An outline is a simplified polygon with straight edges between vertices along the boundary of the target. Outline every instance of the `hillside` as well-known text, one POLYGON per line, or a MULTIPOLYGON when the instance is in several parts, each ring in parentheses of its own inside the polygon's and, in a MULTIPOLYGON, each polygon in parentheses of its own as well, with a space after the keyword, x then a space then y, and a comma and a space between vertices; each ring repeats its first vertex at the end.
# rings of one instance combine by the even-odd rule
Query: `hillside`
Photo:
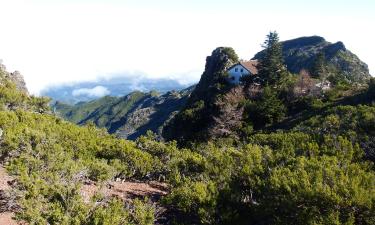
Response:
MULTIPOLYGON (((238 58, 232 48, 218 48, 213 51, 211 56, 207 57, 205 70, 199 82, 182 110, 169 122, 162 133, 167 140, 177 140, 181 143, 185 143, 220 138, 232 138, 239 141, 245 135, 266 131, 285 130, 291 129, 297 124, 288 122, 297 120, 301 115, 310 115, 314 112, 324 113, 325 109, 342 103, 345 96, 362 93, 371 77, 366 64, 361 61, 340 42, 332 44, 317 36, 304 37, 282 42, 275 40, 273 49, 265 49, 255 55, 254 59, 259 60, 258 69, 261 74, 255 77, 256 83, 251 79, 245 80, 238 86, 229 84, 226 80, 227 70, 238 58), (330 81, 328 89, 323 90, 321 84, 330 81), (319 111, 313 107, 320 107, 319 111)), ((301 121, 308 117, 302 116, 301 121)))
POLYGON ((153 224, 156 219, 155 211, 161 206, 155 206, 155 201, 165 194, 168 187, 157 182, 134 182, 137 178, 140 179, 153 170, 151 168, 159 164, 151 155, 137 148, 135 143, 117 139, 105 132, 92 126, 80 127, 53 116, 48 106, 48 99, 30 96, 20 84, 24 83, 22 76, 17 74, 16 79, 1 66, 0 71, 0 215, 0 221, 11 224, 153 224), (126 179, 134 181, 121 182, 126 179), (117 190, 111 190, 112 185, 117 190), (127 201, 127 208, 123 205, 127 201))
POLYGON ((101 124, 111 124, 112 117, 121 120, 124 115, 134 121, 147 115, 152 119, 164 121, 178 108, 182 107, 163 130, 168 136, 168 141, 158 141, 158 136, 149 132, 133 141, 120 139, 91 123, 79 126, 55 115, 49 107, 47 99, 30 96, 4 70, 0 70, 0 181, 0 220, 18 224, 108 225, 117 224, 142 225, 160 224, 199 225, 297 224, 356 224, 373 225, 375 220, 375 151, 375 78, 361 85, 354 85, 343 78, 325 90, 315 82, 321 82, 321 77, 313 78, 305 71, 299 74, 293 74, 287 71, 283 61, 277 33, 270 33, 267 37, 264 58, 259 59, 258 70, 264 75, 263 79, 243 79, 241 85, 232 85, 227 82, 226 68, 238 60, 234 49, 227 47, 219 47, 207 58, 205 71, 195 89, 159 95, 137 92, 121 98, 106 97, 96 102, 80 103, 76 106, 58 104, 61 110, 78 123, 88 117, 101 124), (168 110, 158 109, 168 103, 168 110), (68 114, 77 107, 77 113, 68 114), (144 114, 142 108, 152 111, 144 114))
MULTIPOLYGON (((339 75, 344 77, 349 81, 362 83, 371 78, 367 64, 363 62, 354 54, 349 50, 345 46, 342 42, 333 43, 327 42, 323 37, 315 36, 310 37, 302 37, 281 42, 282 46, 282 52, 284 60, 288 70, 292 73, 298 73, 303 69, 308 69, 312 75, 314 72, 314 65, 318 58, 319 54, 322 54, 327 68, 327 73, 337 76, 339 75)), ((254 55, 253 59, 260 59, 264 54, 264 50, 254 55)))
POLYGON ((172 91, 162 95, 155 92, 144 93, 140 92, 133 92, 123 97, 112 97, 108 96, 87 102, 83 102, 73 105, 65 104, 61 102, 57 102, 52 105, 57 114, 68 120, 81 125, 92 122, 99 127, 106 128, 109 133, 113 133, 122 138, 134 139, 142 135, 146 134, 146 131, 150 130, 161 136, 161 131, 165 124, 176 112, 182 108, 193 87, 179 91, 172 91))

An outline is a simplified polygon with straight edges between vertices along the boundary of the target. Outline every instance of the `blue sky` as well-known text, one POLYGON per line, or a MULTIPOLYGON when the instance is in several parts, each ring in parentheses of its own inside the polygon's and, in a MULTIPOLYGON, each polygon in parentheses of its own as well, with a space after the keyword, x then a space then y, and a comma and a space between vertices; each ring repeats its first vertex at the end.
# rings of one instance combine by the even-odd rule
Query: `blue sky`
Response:
POLYGON ((94 80, 100 77, 109 77, 120 74, 127 76, 167 77, 186 83, 197 82, 204 68, 205 58, 217 46, 232 46, 241 58, 248 59, 261 49, 260 45, 269 31, 277 29, 282 40, 294 38, 301 36, 321 35, 331 42, 343 41, 345 45, 370 66, 370 72, 375 73, 375 47, 372 43, 375 38, 373 27, 375 23, 375 1, 365 0, 298 1, 294 0, 283 1, 269 0, 264 1, 226 0, 192 0, 188 1, 176 0, 164 0, 158 1, 144 0, 132 1, 108 0, 0 0, 0 4, 3 35, 0 35, 0 57, 10 70, 19 69, 24 76, 31 92, 36 94, 45 87, 54 84, 74 82, 82 80, 94 80))

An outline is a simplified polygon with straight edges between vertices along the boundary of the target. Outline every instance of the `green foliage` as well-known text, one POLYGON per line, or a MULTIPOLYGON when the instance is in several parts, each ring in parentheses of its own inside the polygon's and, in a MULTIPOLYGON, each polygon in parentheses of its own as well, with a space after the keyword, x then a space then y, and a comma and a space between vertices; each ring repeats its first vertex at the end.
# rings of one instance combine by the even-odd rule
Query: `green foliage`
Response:
POLYGON ((138 91, 130 94, 121 98, 109 96, 107 96, 88 102, 82 103, 78 103, 75 105, 68 105, 60 102, 56 102, 53 106, 59 115, 60 115, 68 120, 78 124, 84 124, 90 121, 94 122, 97 126, 101 127, 105 127, 110 130, 111 124, 122 119, 132 108, 135 104, 147 95, 147 94, 138 91))
POLYGON ((88 225, 102 225, 123 224, 128 224, 129 219, 130 221, 130 216, 128 212, 124 210, 124 206, 122 202, 118 200, 114 199, 104 205, 101 205, 95 209, 93 213, 90 216, 88 220, 88 225))
POLYGON ((263 90, 263 92, 258 100, 254 101, 248 101, 246 107, 247 117, 252 123, 257 128, 279 122, 284 118, 287 109, 284 105, 281 100, 279 100, 276 92, 267 85, 263 90))
POLYGON ((143 201, 136 199, 134 202, 134 212, 130 215, 132 215, 132 220, 134 223, 135 224, 150 225, 154 224, 155 219, 154 217, 155 213, 155 209, 153 205, 147 204, 147 200, 143 201))
POLYGON ((107 204, 97 207, 91 203, 84 202, 80 193, 80 188, 84 180, 90 179, 102 182, 110 180, 115 176, 120 176, 126 178, 140 178, 153 171, 154 161, 159 162, 150 155, 136 148, 135 144, 131 142, 117 139, 112 136, 90 124, 84 127, 77 126, 45 113, 49 111, 48 104, 48 99, 31 97, 16 89, 13 83, 2 77, 0 88, 0 98, 3 108, 0 112, 0 127, 2 131, 0 147, 1 159, 6 161, 8 171, 18 180, 15 189, 16 199, 22 210, 18 212, 17 217, 32 224, 134 224, 150 224, 154 211, 139 203, 134 208, 135 212, 145 212, 137 215, 124 207, 124 202, 112 200, 107 204), (147 212, 147 216, 142 215, 147 212))
POLYGON ((231 61, 236 62, 240 59, 239 58, 234 49, 230 47, 223 47, 223 52, 228 56, 231 61))
MULTIPOLYGON (((52 116, 18 111, 16 112, 0 112, 0 127, 5 131, 2 138, 1 155, 10 157, 8 170, 19 179, 18 187, 20 191, 20 203, 23 209, 19 217, 29 222, 43 224, 47 223, 54 224, 80 224, 87 220, 87 215, 93 206, 84 203, 79 193, 79 187, 82 181, 87 178, 99 181, 106 181, 112 179, 115 175, 126 178, 135 177, 142 177, 153 171, 154 159, 147 153, 136 149, 135 144, 124 140, 119 140, 92 126, 79 127, 52 116)), ((97 224, 110 224, 105 222, 97 224)))
POLYGON ((373 165, 366 162, 362 162, 351 154, 343 154, 350 149, 355 152, 355 147, 346 139, 342 138, 339 145, 332 145, 328 139, 322 145, 315 142, 312 137, 306 134, 298 133, 285 134, 279 133, 252 137, 250 141, 260 145, 246 145, 234 151, 225 146, 218 147, 212 145, 201 153, 207 158, 205 169, 200 176, 193 176, 177 184, 166 198, 164 203, 175 207, 185 216, 190 216, 190 221, 178 221, 183 224, 199 223, 204 224, 340 224, 350 223, 371 224, 374 218, 374 195, 375 175, 373 171, 373 165))
POLYGON ((286 68, 284 64, 282 53, 282 46, 279 41, 278 32, 270 32, 267 36, 264 42, 263 47, 265 51, 264 57, 259 59, 258 70, 258 76, 262 78, 266 84, 270 85, 274 85, 278 83, 287 73, 286 68))
POLYGON ((204 102, 205 101, 201 100, 194 103, 191 108, 184 110, 181 114, 181 120, 188 122, 187 121, 195 120, 199 120, 199 115, 200 111, 204 109, 204 102))
POLYGON ((154 219, 155 210, 153 206, 147 203, 147 201, 142 201, 138 199, 134 200, 133 208, 126 211, 122 201, 115 199, 113 199, 106 203, 98 206, 89 216, 88 220, 87 225, 110 225, 119 224, 149 225, 154 224, 155 217, 154 219))
POLYGON ((48 105, 50 100, 46 97, 38 98, 33 96, 29 96, 25 93, 17 89, 15 84, 5 77, 5 74, 0 69, 0 109, 5 110, 13 110, 20 109, 32 111, 40 113, 49 112, 50 110, 48 105))
POLYGON ((325 77, 326 79, 327 74, 327 70, 326 59, 325 55, 323 51, 322 51, 318 53, 315 60, 314 61, 312 69, 312 74, 314 78, 321 78, 323 81, 325 77))

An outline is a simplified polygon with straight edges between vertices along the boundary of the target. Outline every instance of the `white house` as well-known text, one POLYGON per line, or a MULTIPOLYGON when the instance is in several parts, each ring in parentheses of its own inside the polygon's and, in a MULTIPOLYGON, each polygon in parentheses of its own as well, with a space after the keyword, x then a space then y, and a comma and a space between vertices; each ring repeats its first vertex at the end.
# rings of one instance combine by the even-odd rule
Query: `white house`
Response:
POLYGON ((241 61, 237 63, 232 66, 227 70, 229 75, 229 82, 233 84, 239 84, 240 82, 240 78, 244 76, 251 75, 255 75, 257 74, 257 70, 256 65, 257 67, 258 61, 256 60, 252 60, 248 61, 241 61))

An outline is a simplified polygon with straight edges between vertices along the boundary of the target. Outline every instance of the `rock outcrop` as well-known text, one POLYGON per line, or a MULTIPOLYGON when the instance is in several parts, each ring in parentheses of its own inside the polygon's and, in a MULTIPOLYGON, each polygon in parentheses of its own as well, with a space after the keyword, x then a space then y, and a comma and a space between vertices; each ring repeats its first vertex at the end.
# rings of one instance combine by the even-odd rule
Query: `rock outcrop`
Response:
MULTIPOLYGON (((299 73, 302 69, 306 69, 312 72, 314 64, 318 56, 318 54, 323 53, 325 57, 326 64, 333 74, 340 74, 347 78, 348 81, 354 82, 365 83, 371 76, 367 64, 361 61, 357 56, 347 49, 342 42, 332 43, 326 41, 323 37, 315 36, 303 37, 282 42, 284 60, 288 70, 293 73, 299 73)), ((265 51, 261 51, 255 55, 253 59, 258 59, 262 57, 265 51)))
POLYGON ((206 62, 205 69, 198 84, 187 101, 187 103, 183 108, 165 127, 163 131, 163 136, 168 140, 176 140, 181 143, 192 140, 205 140, 209 135, 208 129, 215 124, 215 118, 220 110, 220 106, 217 105, 217 101, 222 95, 230 90, 231 86, 227 80, 228 76, 227 69, 239 60, 238 57, 233 49, 229 47, 219 47, 214 50, 211 55, 206 58, 206 62))
POLYGON ((7 71, 5 66, 3 65, 1 59, 0 61, 0 73, 4 75, 4 77, 8 79, 13 82, 16 86, 17 89, 27 94, 28 94, 28 90, 25 83, 24 78, 19 71, 15 71, 11 73, 7 71))

